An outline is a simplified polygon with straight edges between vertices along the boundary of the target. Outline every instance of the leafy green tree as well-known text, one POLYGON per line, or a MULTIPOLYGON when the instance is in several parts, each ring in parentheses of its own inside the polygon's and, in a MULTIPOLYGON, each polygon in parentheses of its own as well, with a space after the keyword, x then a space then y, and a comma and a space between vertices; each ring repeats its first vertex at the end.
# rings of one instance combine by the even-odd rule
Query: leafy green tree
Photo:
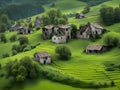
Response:
POLYGON ((0 41, 6 43, 7 42, 7 38, 6 38, 5 34, 0 34, 0 41))
POLYGON ((17 37, 16 35, 12 35, 10 38, 11 43, 12 42, 16 41, 17 37))
POLYGON ((9 53, 6 53, 1 56, 4 58, 11 56, 9 54, 9 53))
POLYGON ((115 7, 114 18, 116 23, 120 22, 120 7, 116 8, 115 7))
POLYGON ((23 82, 25 79, 25 77, 21 75, 18 74, 16 78, 16 81, 19 82, 23 82))
POLYGON ((0 70, 2 68, 2 64, 0 62, 0 70))
POLYGON ((16 82, 23 82, 27 79, 34 79, 38 78, 40 74, 40 70, 39 65, 33 62, 32 63, 32 59, 30 57, 26 56, 22 58, 18 61, 18 60, 8 62, 6 66, 7 74, 8 77, 12 77, 16 80, 12 81, 15 83, 16 82))
POLYGON ((1 17, 1 22, 7 24, 8 24, 9 20, 9 18, 6 14, 2 14, 1 17))
POLYGON ((66 15, 63 15, 60 9, 51 9, 51 10, 46 13, 46 14, 42 16, 43 24, 44 25, 51 25, 49 24, 56 25, 63 24, 63 25, 68 23, 68 20, 66 15))
POLYGON ((43 25, 50 25, 50 20, 49 16, 45 15, 43 15, 42 18, 43 21, 43 25))
POLYGON ((14 50, 18 52, 16 53, 21 52, 21 46, 16 44, 15 43, 12 47, 12 50, 14 50))
POLYGON ((4 23, 1 23, 0 26, 0 33, 2 33, 6 31, 5 25, 6 26, 4 23))
POLYGON ((104 38, 104 42, 107 46, 111 47, 115 47, 118 46, 119 42, 119 39, 117 37, 107 36, 104 38))
POLYGON ((25 67, 21 65, 18 69, 18 74, 23 76, 26 77, 27 75, 27 71, 25 67))
POLYGON ((90 6, 87 5, 82 12, 84 14, 88 13, 90 10, 90 6))
POLYGON ((28 44, 29 42, 28 37, 24 36, 22 36, 18 39, 19 41, 20 46, 21 45, 28 44))
POLYGON ((32 23, 29 23, 29 28, 32 28, 33 27, 32 23))
POLYGON ((71 32, 73 40, 75 37, 76 39, 77 34, 76 36, 77 30, 77 26, 73 24, 71 26, 72 28, 71 32))
POLYGON ((113 81, 111 81, 111 86, 114 86, 115 84, 115 82, 113 81))
POLYGON ((120 7, 115 8, 102 5, 102 6, 100 10, 100 16, 104 24, 108 25, 112 25, 112 24, 120 22, 120 7))
POLYGON ((16 55, 18 52, 16 50, 12 50, 12 55, 16 55))
POLYGON ((65 46, 57 46, 55 50, 55 51, 59 56, 60 60, 61 59, 67 60, 70 59, 70 58, 72 54, 69 48, 65 46))

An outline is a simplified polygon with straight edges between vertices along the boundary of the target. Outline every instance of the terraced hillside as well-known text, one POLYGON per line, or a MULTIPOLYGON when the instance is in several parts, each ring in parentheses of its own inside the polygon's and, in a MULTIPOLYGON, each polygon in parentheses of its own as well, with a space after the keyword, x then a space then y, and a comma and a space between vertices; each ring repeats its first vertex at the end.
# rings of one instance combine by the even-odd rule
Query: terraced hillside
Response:
MULTIPOLYGON (((98 90, 119 90, 120 88, 120 71, 110 71, 112 72, 105 71, 105 67, 104 63, 107 62, 111 62, 120 63, 119 58, 120 60, 120 50, 119 48, 115 48, 109 51, 102 54, 94 55, 84 54, 83 52, 85 48, 88 44, 103 44, 103 40, 106 35, 112 35, 120 38, 120 23, 115 24, 110 26, 105 26, 101 21, 99 17, 99 10, 102 4, 103 5, 107 5, 115 7, 117 7, 120 2, 119 0, 111 0, 109 1, 104 3, 96 6, 91 7, 91 11, 86 15, 86 18, 78 20, 73 17, 69 18, 69 23, 71 24, 75 24, 79 27, 80 24, 84 24, 88 22, 94 22, 98 23, 103 26, 110 31, 104 34, 101 39, 100 39, 95 42, 93 42, 89 40, 72 40, 66 44, 65 45, 69 47, 71 49, 72 53, 72 58, 68 61, 66 61, 58 60, 54 50, 58 44, 55 44, 50 41, 52 40, 43 40, 41 34, 42 34, 41 29, 37 31, 36 30, 33 34, 27 35, 25 35, 29 38, 30 42, 29 45, 40 43, 41 44, 34 49, 30 51, 22 53, 17 54, 17 55, 6 58, 1 58, 0 64, 4 65, 10 60, 19 59, 24 56, 28 56, 33 57, 33 55, 35 52, 42 51, 47 51, 51 54, 53 59, 53 63, 50 65, 42 66, 45 67, 57 70, 64 74, 69 75, 84 81, 91 82, 91 81, 94 82, 102 83, 106 82, 110 83, 111 81, 115 81, 116 87, 102 88, 98 90)), ((25 87, 20 89, 23 90, 38 90, 36 89, 56 90, 56 88, 59 90, 63 89, 70 90, 94 90, 92 89, 84 89, 76 88, 64 85, 46 80, 42 80, 42 81, 39 80, 34 83, 30 83, 30 82, 24 86, 25 87)), ((75 0, 57 0, 59 1, 55 2, 55 7, 58 8, 62 9, 62 10, 65 14, 69 14, 79 12, 83 10, 83 9, 86 5, 86 3, 75 0)), ((18 41, 11 43, 9 40, 7 44, 0 43, 0 57, 2 57, 2 54, 8 52, 11 54, 11 48, 14 43, 18 43, 18 41)), ((6 32, 6 34, 7 38, 8 38, 14 34, 17 34, 17 32, 6 32)), ((0 77, 0 83, 4 85, 4 84, 8 82, 4 79, 1 79, 0 77)), ((46 11, 47 11, 52 3, 44 6, 46 11)), ((16 87, 11 90, 15 90, 19 88, 16 87)), ((31 18, 34 19, 35 15, 31 18)), ((18 37, 20 36, 19 34, 18 37)))

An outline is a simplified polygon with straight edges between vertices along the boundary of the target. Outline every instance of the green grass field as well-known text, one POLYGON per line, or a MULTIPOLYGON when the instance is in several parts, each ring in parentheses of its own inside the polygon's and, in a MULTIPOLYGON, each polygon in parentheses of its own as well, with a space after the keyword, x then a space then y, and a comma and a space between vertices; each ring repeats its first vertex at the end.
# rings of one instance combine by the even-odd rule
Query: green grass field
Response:
MULTIPOLYGON (((117 63, 120 63, 119 61, 120 57, 120 50, 119 48, 115 48, 110 51, 103 54, 97 55, 92 55, 84 54, 83 51, 88 44, 103 44, 103 39, 107 34, 112 35, 120 38, 120 23, 109 26, 106 26, 101 23, 99 16, 99 10, 102 4, 103 5, 109 5, 114 7, 118 6, 118 5, 120 2, 119 0, 113 0, 109 1, 97 6, 91 7, 91 11, 87 14, 86 18, 79 20, 78 20, 73 17, 68 19, 70 24, 75 24, 79 27, 80 24, 84 24, 88 22, 94 22, 98 23, 103 26, 111 32, 109 32, 104 34, 101 39, 95 42, 91 42, 90 40, 72 40, 66 44, 65 45, 69 47, 71 49, 72 53, 72 58, 68 61, 64 61, 58 60, 54 50, 59 44, 55 44, 50 41, 50 40, 45 41, 42 39, 41 32, 42 34, 41 30, 37 31, 36 30, 33 34, 27 35, 25 35, 29 38, 30 42, 30 45, 40 42, 41 44, 34 49, 30 51, 22 53, 17 54, 17 55, 2 59, 2 54, 7 53, 7 52, 11 53, 11 48, 13 44, 18 43, 18 41, 11 43, 9 40, 7 44, 0 43, 0 56, 1 60, 0 62, 3 66, 4 65, 10 60, 19 59, 23 57, 24 56, 28 56, 33 57, 33 55, 35 52, 42 51, 47 51, 51 54, 53 59, 53 63, 51 65, 43 66, 46 67, 51 68, 57 70, 58 70, 62 73, 69 75, 84 81, 91 82, 91 81, 101 83, 108 82, 108 83, 112 80, 114 80, 116 84, 116 87, 104 88, 98 89, 101 90, 119 90, 120 86, 120 71, 113 71, 109 72, 105 71, 105 68, 104 63, 113 61, 117 63)), ((46 90, 57 90, 65 89, 68 90, 95 90, 93 89, 84 89, 76 88, 65 85, 59 84, 61 83, 52 82, 48 80, 38 80, 38 81, 34 83, 32 82, 24 86, 25 87, 19 90, 39 90, 37 89, 46 90)), ((55 2, 56 8, 60 8, 66 14, 74 13, 82 11, 86 4, 87 3, 80 2, 76 0, 57 0, 59 1, 55 2)), ((0 78, 0 90, 1 90, 2 86, 3 86, 9 82, 4 78, 0 78)), ((7 38, 8 38, 14 34, 18 34, 15 32, 10 32, 12 33, 6 32, 6 34, 7 38)), ((49 10, 51 3, 50 5, 46 5, 44 6, 47 12, 48 9, 49 10)), ((18 88, 16 87, 11 90, 18 90, 18 88)), ((33 18, 34 20, 34 15, 33 18)))

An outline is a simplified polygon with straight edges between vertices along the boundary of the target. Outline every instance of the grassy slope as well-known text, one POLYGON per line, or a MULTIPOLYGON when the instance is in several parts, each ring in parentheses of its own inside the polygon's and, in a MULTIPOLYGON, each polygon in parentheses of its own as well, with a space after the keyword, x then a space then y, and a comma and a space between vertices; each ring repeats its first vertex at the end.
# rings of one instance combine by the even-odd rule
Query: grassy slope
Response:
MULTIPOLYGON (((88 40, 75 40, 68 43, 67 46, 70 47, 73 53, 73 56, 70 61, 61 61, 56 59, 58 58, 54 57, 53 58, 54 60, 54 64, 46 66, 44 67, 47 67, 60 70, 63 73, 73 76, 82 80, 89 81, 97 81, 101 82, 110 81, 110 79, 115 80, 115 81, 119 87, 120 83, 120 76, 119 74, 120 72, 108 72, 104 71, 104 67, 103 63, 109 61, 115 61, 119 59, 120 58, 119 54, 120 55, 119 49, 114 49, 101 55, 86 55, 82 53, 82 52, 87 45, 94 42, 92 42, 88 40), (105 76, 108 75, 109 77, 109 78, 105 76)), ((1 63, 4 65, 10 59, 20 58, 27 55, 32 56, 33 56, 34 53, 38 51, 48 51, 53 56, 55 57, 54 50, 57 45, 52 43, 48 40, 49 41, 43 41, 40 35, 41 33, 42 32, 38 31, 33 34, 29 35, 28 35, 30 42, 30 44, 35 44, 33 43, 41 42, 41 45, 39 46, 35 49, 31 51, 23 53, 21 53, 15 56, 1 60, 1 63)), ((67 89, 65 90, 79 90, 76 88, 74 88, 64 85, 57 84, 49 81, 39 81, 37 85, 34 86, 33 83, 30 88, 30 85, 27 85, 24 90, 36 89, 40 88, 41 89, 54 90, 59 87, 61 89, 62 87, 67 89), (50 88, 49 89, 45 86, 48 85, 49 85, 50 88)), ((100 6, 101 5, 92 7, 91 12, 87 14, 87 18, 79 20, 77 20, 74 18, 70 18, 69 21, 70 23, 74 23, 78 25, 79 26, 80 24, 87 23, 88 21, 92 22, 96 22, 102 25, 102 24, 99 19, 98 11, 99 11, 100 6)), ((105 36, 110 33, 110 34, 115 36, 120 37, 119 30, 120 24, 114 24, 116 25, 108 26, 110 27, 104 26, 112 32, 110 32, 104 35, 102 39, 95 42, 93 43, 102 43, 103 41, 104 36, 105 36)), ((75 12, 79 12, 78 11, 77 9, 82 10, 83 8, 83 6, 79 8, 78 6, 78 2, 76 2, 77 6, 73 9, 70 9, 74 7, 72 6, 66 9, 62 7, 63 4, 59 4, 62 2, 67 3, 69 2, 66 0, 62 0, 64 1, 58 1, 56 5, 60 8, 62 8, 64 12, 67 11, 67 13, 75 12)), ((8 49, 9 51, 12 44, 10 42, 6 44, 1 44, 0 47, 3 51, 8 52, 8 49), (6 46, 10 45, 11 46, 7 47, 6 46), (3 48, 3 47, 5 47, 7 48, 3 48)), ((117 6, 119 1, 117 0, 113 0, 105 3, 104 4, 113 6, 111 5, 117 6)), ((71 0, 70 4, 68 5, 74 5, 75 3, 75 0, 71 0), (71 3, 72 1, 72 4, 71 3)), ((116 86, 114 89, 112 88, 105 89, 108 90, 117 90, 116 86)), ((11 33, 7 36, 8 38, 11 34, 15 34, 13 33, 11 33)), ((49 6, 45 6, 46 8, 49 6)), ((0 54, 2 53, 0 50, 0 54)), ((84 2, 83 5, 85 5, 84 2)), ((17 43, 16 41, 15 43, 17 43)), ((103 90, 102 88, 101 90, 103 90)))

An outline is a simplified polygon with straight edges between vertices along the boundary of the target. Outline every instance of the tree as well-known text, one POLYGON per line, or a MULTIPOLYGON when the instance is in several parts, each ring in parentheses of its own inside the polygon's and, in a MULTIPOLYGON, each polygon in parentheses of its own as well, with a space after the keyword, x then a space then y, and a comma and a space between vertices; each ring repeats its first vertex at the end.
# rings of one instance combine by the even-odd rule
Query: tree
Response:
POLYGON ((16 50, 12 50, 12 55, 16 55, 18 52, 16 50))
POLYGON ((111 81, 111 86, 114 86, 115 85, 114 81, 111 81))
POLYGON ((29 28, 32 28, 33 27, 32 23, 29 23, 29 28))
POLYGON ((73 39, 76 38, 77 28, 77 26, 73 24, 70 26, 72 27, 71 34, 72 32, 72 37, 73 39))
POLYGON ((108 46, 110 47, 114 47, 118 46, 119 42, 119 39, 117 37, 113 37, 108 35, 108 37, 107 35, 104 39, 104 43, 108 46))
POLYGON ((2 33, 6 31, 5 25, 6 26, 4 23, 1 23, 0 26, 0 33, 2 33))
POLYGON ((21 65, 18 69, 18 74, 23 76, 26 77, 27 75, 27 71, 25 67, 21 65))
POLYGON ((9 54, 9 53, 6 53, 1 56, 4 58, 11 56, 9 54))
POLYGON ((120 22, 120 7, 116 8, 115 7, 114 18, 114 19, 116 23, 120 22))
POLYGON ((82 12, 84 14, 88 13, 90 10, 90 6, 87 5, 82 12))
POLYGON ((40 74, 40 70, 39 65, 33 62, 32 63, 32 59, 30 57, 26 56, 22 58, 18 61, 19 60, 11 61, 10 62, 6 64, 6 68, 8 77, 13 77, 15 79, 14 82, 14 83, 17 82, 23 82, 27 79, 34 79, 38 78, 40 74))
POLYGON ((116 8, 110 7, 103 5, 102 6, 100 10, 100 16, 104 24, 108 25, 112 25, 112 24, 120 22, 120 8, 118 7, 116 8))
POLYGON ((0 70, 2 68, 2 64, 0 62, 0 70))
POLYGON ((42 17, 43 25, 50 25, 50 19, 47 15, 43 15, 42 17))
POLYGON ((21 45, 28 44, 29 42, 28 37, 24 36, 22 36, 18 39, 19 41, 20 46, 21 45))
POLYGON ((21 46, 19 45, 14 44, 12 47, 13 52, 15 50, 17 53, 22 51, 21 46))
POLYGON ((69 48, 65 46, 57 46, 55 50, 55 51, 59 56, 60 60, 61 59, 67 60, 70 59, 70 58, 72 54, 69 48))
POLYGON ((16 80, 18 82, 23 82, 25 79, 25 77, 21 75, 17 75, 16 80))
POLYGON ((8 16, 6 14, 2 14, 1 17, 1 22, 7 24, 8 24, 9 20, 8 16))
POLYGON ((12 42, 16 41, 17 36, 16 35, 12 35, 10 38, 11 43, 12 42))
POLYGON ((68 20, 66 15, 63 15, 60 9, 51 9, 51 10, 46 13, 46 14, 42 16, 43 24, 44 25, 51 25, 49 24, 56 25, 63 24, 63 25, 68 23, 68 20))
POLYGON ((5 34, 0 34, 0 41, 6 43, 7 41, 5 34))

